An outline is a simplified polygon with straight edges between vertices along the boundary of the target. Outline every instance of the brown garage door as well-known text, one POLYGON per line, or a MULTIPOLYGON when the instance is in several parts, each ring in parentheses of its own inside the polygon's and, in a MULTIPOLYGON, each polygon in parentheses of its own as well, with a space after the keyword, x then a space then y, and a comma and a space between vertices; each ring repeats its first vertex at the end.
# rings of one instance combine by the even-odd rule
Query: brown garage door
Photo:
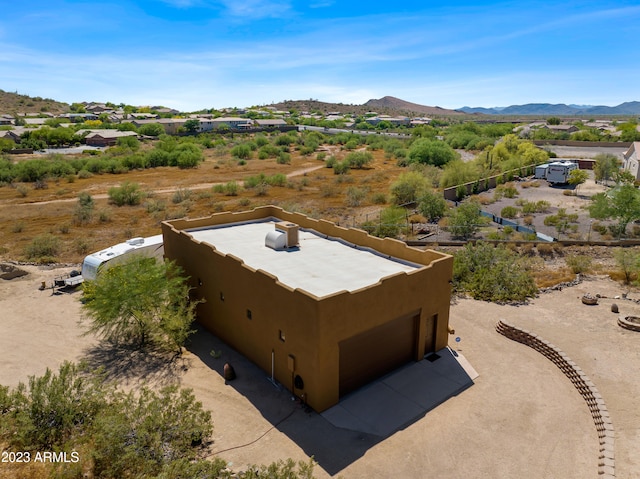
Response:
POLYGON ((339 385, 340 397, 395 369, 414 360, 415 355, 417 326, 419 322, 419 315, 410 315, 399 318, 343 341, 339 342, 340 358, 339 372, 340 376, 339 385))

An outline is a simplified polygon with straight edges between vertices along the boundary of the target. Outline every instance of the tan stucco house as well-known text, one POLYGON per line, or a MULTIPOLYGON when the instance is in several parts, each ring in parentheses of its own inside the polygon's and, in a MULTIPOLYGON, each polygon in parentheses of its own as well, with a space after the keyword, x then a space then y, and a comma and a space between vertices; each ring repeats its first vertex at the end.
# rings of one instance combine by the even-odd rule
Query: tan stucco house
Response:
POLYGON ((274 379, 319 412, 336 404, 343 396, 407 363, 423 360, 424 355, 447 347, 450 296, 453 258, 445 253, 413 248, 400 241, 373 237, 361 230, 344 228, 327 221, 313 219, 298 213, 289 213, 273 205, 239 213, 220 213, 207 218, 170 220, 162 223, 165 256, 182 267, 189 277, 194 299, 205 300, 198 305, 198 319, 206 328, 250 359, 274 379))

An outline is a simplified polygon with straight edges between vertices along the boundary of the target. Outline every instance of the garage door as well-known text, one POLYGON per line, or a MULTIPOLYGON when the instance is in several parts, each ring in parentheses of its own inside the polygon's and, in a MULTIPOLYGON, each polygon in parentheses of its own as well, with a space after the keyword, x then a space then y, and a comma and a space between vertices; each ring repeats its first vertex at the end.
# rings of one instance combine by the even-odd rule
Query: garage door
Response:
POLYGON ((414 360, 415 356, 417 326, 419 322, 419 315, 410 315, 399 318, 343 341, 339 342, 340 360, 339 371, 340 375, 339 388, 341 397, 342 396, 414 360))

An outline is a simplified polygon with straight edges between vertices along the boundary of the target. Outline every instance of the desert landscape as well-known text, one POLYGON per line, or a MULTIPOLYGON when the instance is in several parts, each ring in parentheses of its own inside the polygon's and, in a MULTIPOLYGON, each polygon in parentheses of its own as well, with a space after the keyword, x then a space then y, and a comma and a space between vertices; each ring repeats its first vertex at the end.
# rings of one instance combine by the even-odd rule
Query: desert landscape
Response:
MULTIPOLYGON (((84 334, 79 292, 54 294, 52 289, 38 289, 69 269, 20 265, 26 276, 0 280, 0 307, 3 312, 1 344, 4 353, 0 383, 12 386, 32 375, 41 375, 47 367, 55 369, 65 360, 84 361, 102 366, 126 388, 144 384, 158 385, 176 382, 195 391, 197 397, 212 414, 215 431, 210 457, 221 457, 239 471, 248 464, 270 462, 291 457, 300 461, 312 455, 317 463, 315 476, 360 478, 378 476, 422 477, 425 468, 440 477, 466 477, 581 478, 597 476, 599 448, 597 432, 585 401, 562 372, 540 354, 495 332, 499 318, 535 333, 562 349, 597 386, 608 408, 615 430, 615 477, 632 478, 640 475, 640 463, 634 453, 639 440, 640 418, 635 402, 640 390, 634 374, 640 366, 637 350, 638 333, 619 328, 610 304, 618 303, 621 315, 640 315, 640 295, 603 276, 587 276, 577 285, 542 293, 527 305, 508 306, 457 298, 452 306, 450 325, 456 329, 449 346, 465 356, 480 375, 471 387, 390 436, 380 437, 334 427, 322 417, 291 400, 287 392, 275 389, 262 371, 202 329, 189 342, 186 353, 180 359, 117 349, 84 334), (239 376, 235 382, 226 383, 221 372, 224 362, 232 362, 239 376), (597 306, 584 306, 579 299, 586 293, 602 296, 597 306), (209 354, 213 350, 222 352, 218 359, 209 354)), ((1 468, 1 477, 20 477, 18 469, 1 468)))

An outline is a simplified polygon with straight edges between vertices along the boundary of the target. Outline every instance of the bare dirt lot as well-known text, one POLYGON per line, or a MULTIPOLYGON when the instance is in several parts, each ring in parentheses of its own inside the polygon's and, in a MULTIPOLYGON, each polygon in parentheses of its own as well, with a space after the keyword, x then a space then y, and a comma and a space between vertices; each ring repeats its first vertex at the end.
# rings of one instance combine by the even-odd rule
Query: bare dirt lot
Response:
MULTIPOLYGON (((538 353, 495 332, 495 325, 500 317, 536 333, 562 349, 594 382, 607 404, 615 429, 616 478, 640 478, 640 462, 636 453, 640 444, 640 409, 636 406, 640 391, 640 357, 638 350, 640 335, 616 326, 617 315, 611 312, 612 297, 628 291, 606 277, 589 277, 577 286, 542 294, 526 306, 504 306, 460 298, 452 305, 450 322, 456 331, 449 344, 463 354, 480 374, 474 385, 389 437, 377 437, 333 427, 319 415, 307 410, 271 385, 264 373, 203 330, 196 334, 183 358, 169 362, 166 358, 106 348, 93 337, 82 336, 80 293, 53 295, 51 289, 37 290, 43 280, 49 285, 55 276, 71 268, 53 270, 34 266, 19 266, 29 274, 9 280, 0 279, 0 349, 3 353, 0 383, 13 386, 34 374, 41 375, 47 366, 55 369, 62 361, 83 359, 105 365, 112 375, 131 388, 143 381, 154 384, 178 381, 193 390, 213 416, 215 430, 212 453, 232 463, 234 470, 251 463, 266 463, 290 457, 301 460, 313 455, 318 463, 315 472, 318 478, 424 477, 461 478, 596 478, 598 466, 598 437, 586 403, 565 376, 555 366, 538 353), (221 366, 231 360, 239 378, 225 385, 221 366), (598 306, 584 306, 579 299, 586 292, 605 296, 598 306), (221 358, 213 358, 210 350, 221 351, 221 358)), ((640 315, 640 305, 628 299, 617 299, 621 315, 640 315)), ((632 289, 628 298, 640 298, 640 293, 632 289)))

